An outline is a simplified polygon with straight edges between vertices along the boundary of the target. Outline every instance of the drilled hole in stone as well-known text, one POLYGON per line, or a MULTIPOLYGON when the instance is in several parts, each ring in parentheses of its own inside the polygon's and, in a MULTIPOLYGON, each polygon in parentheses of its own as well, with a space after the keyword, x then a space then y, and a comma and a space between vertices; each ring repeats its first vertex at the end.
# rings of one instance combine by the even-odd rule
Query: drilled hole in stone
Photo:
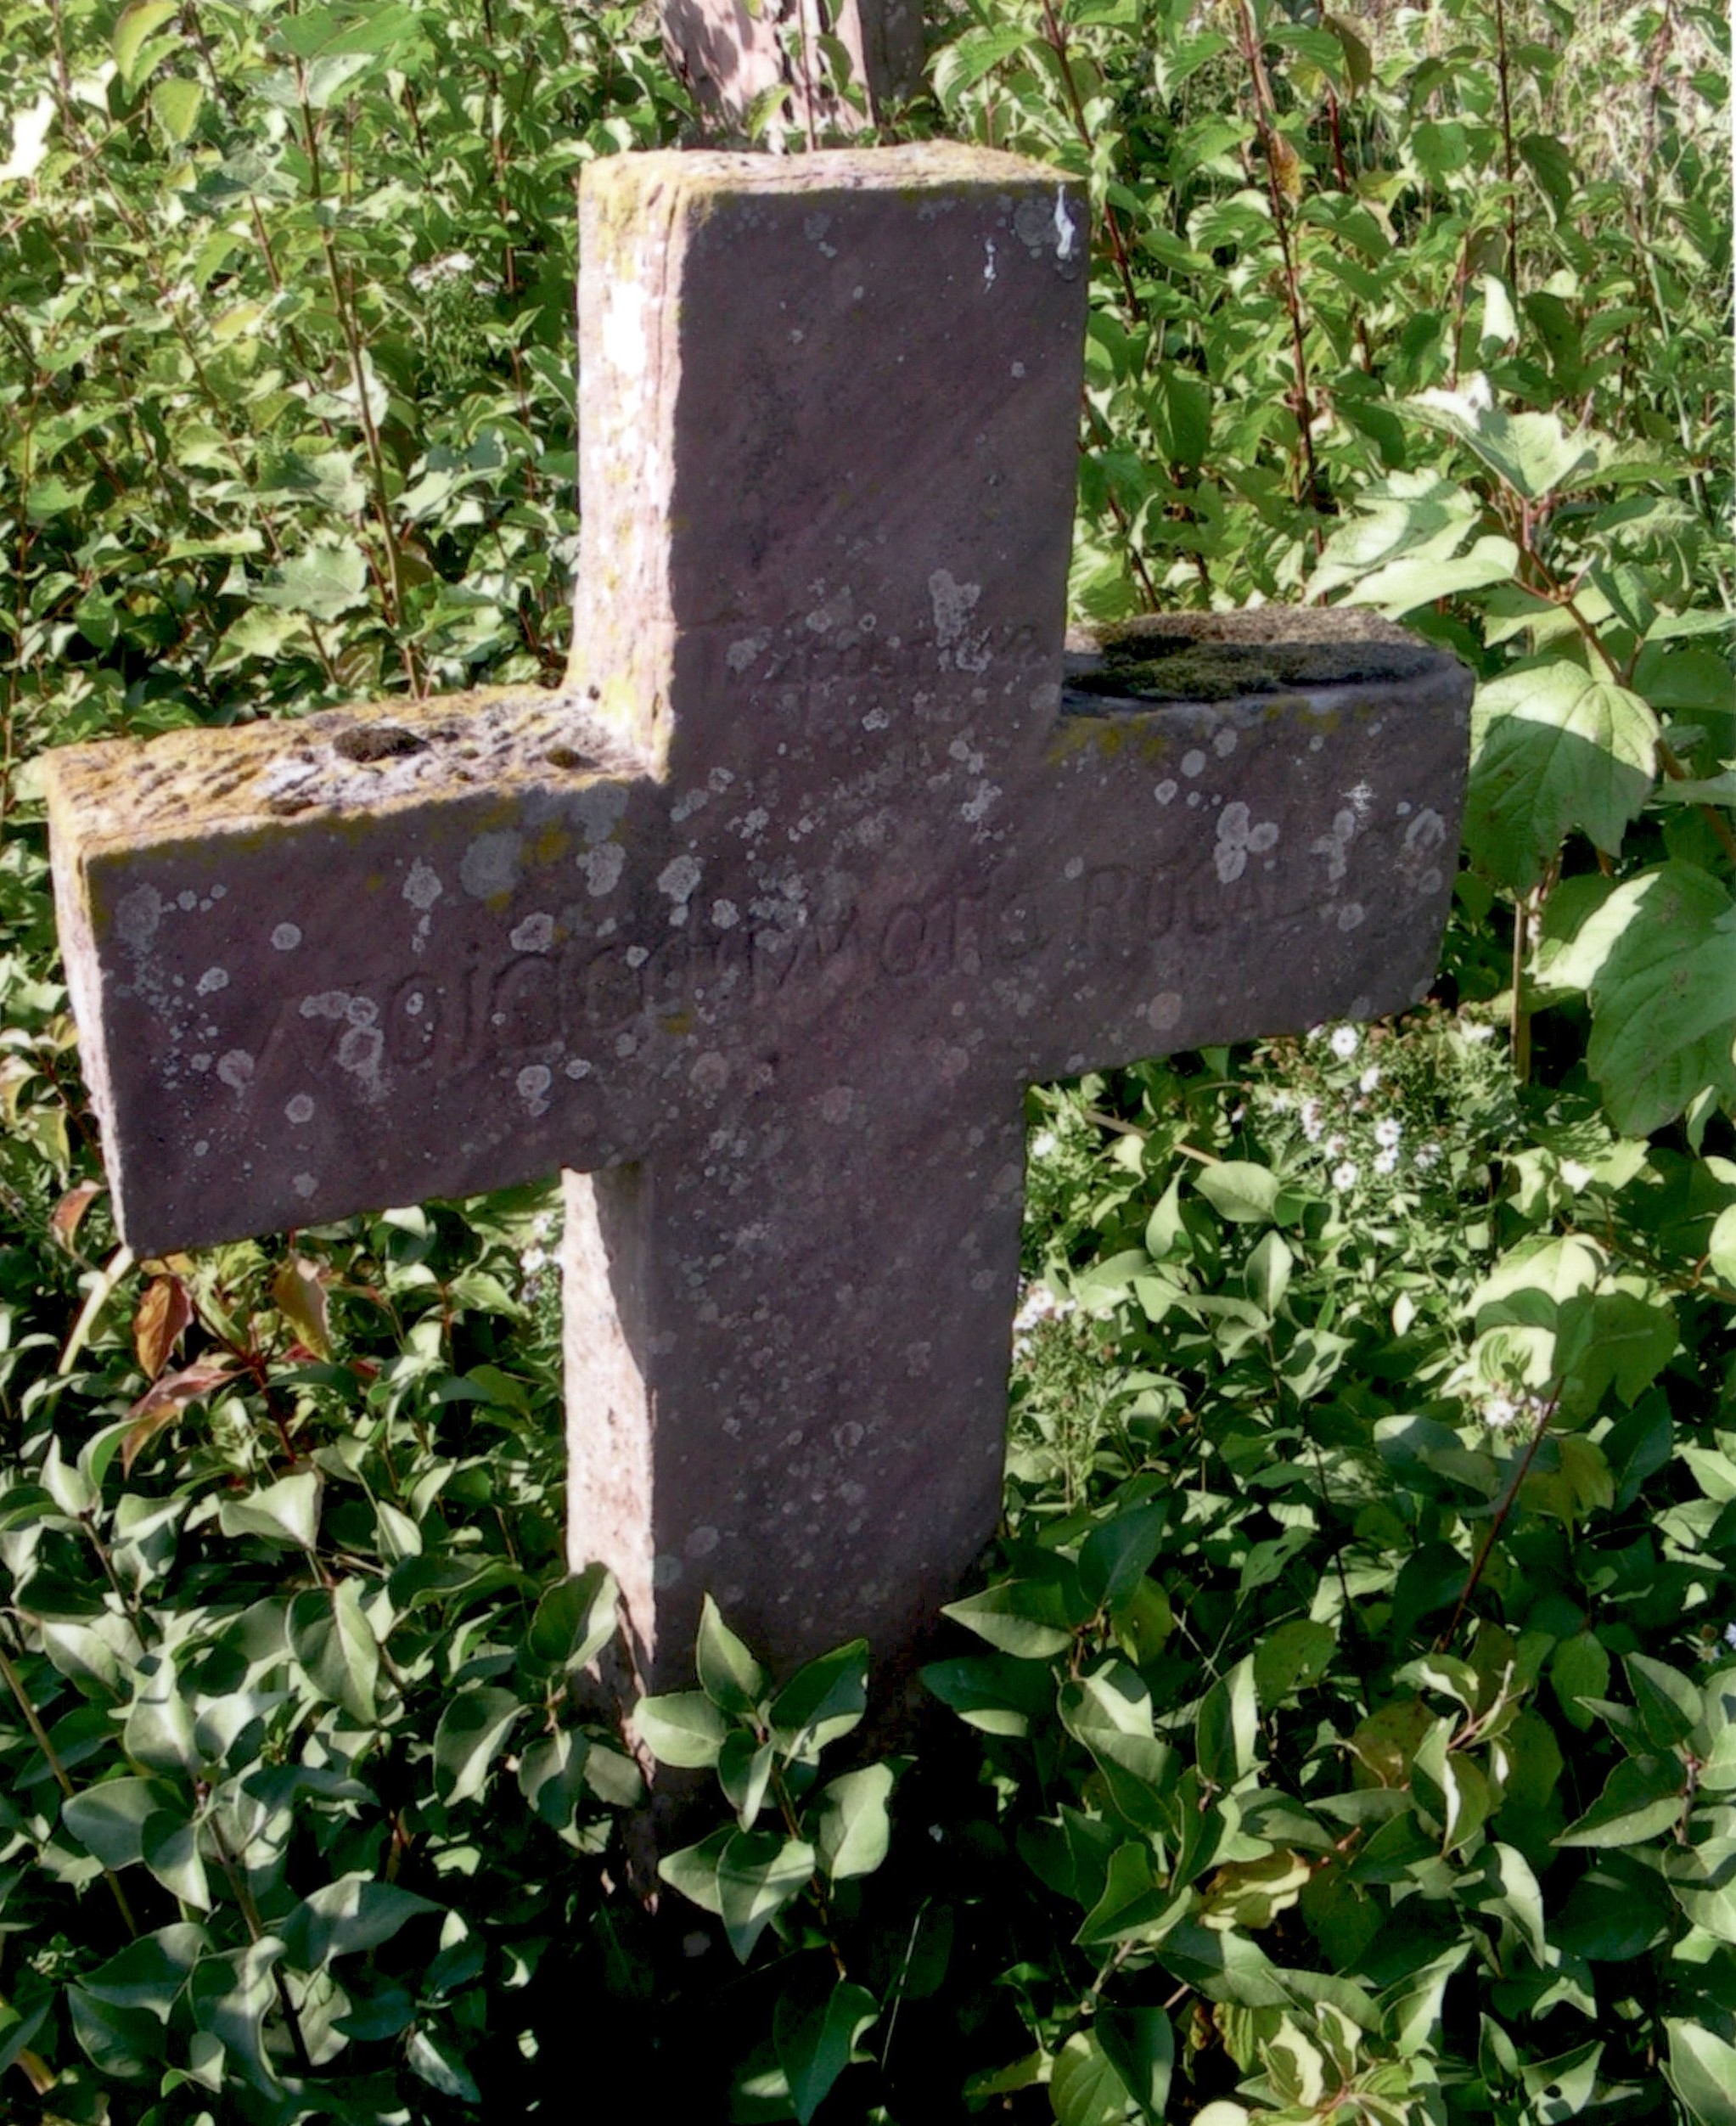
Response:
POLYGON ((268 813, 283 816, 293 815, 312 808, 314 801, 310 797, 289 794, 272 796, 266 801, 264 807, 268 813))
POLYGON ((365 725, 340 733, 332 740, 334 751, 351 762, 366 762, 413 754, 425 750, 425 740, 403 727, 387 723, 365 725))
POLYGON ((548 763, 559 769, 575 769, 583 765, 582 756, 568 745, 555 745, 548 750, 545 756, 548 763))

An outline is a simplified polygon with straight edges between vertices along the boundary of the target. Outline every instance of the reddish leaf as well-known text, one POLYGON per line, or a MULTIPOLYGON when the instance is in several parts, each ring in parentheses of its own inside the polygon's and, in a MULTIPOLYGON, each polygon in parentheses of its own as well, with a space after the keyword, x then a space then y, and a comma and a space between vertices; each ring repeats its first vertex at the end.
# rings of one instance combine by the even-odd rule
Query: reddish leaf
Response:
POLYGON ((156 1277, 149 1284, 140 1301, 134 1321, 135 1351, 148 1381, 156 1381, 177 1340, 193 1319, 193 1308, 185 1286, 178 1277, 170 1275, 156 1277))
POLYGON ((283 1264, 273 1276, 271 1287, 272 1300, 310 1354, 324 1360, 331 1356, 327 1296, 321 1278, 321 1265, 307 1257, 295 1257, 283 1264))
POLYGON ((138 1454, 189 1404, 235 1377, 239 1369, 230 1361, 205 1358, 160 1380, 127 1412, 132 1422, 121 1445, 122 1474, 129 1475, 138 1454))
POLYGON ((54 1236, 70 1250, 78 1225, 92 1201, 103 1191, 103 1184, 97 1182, 83 1182, 70 1189, 61 1196, 51 1217, 50 1226, 54 1236))

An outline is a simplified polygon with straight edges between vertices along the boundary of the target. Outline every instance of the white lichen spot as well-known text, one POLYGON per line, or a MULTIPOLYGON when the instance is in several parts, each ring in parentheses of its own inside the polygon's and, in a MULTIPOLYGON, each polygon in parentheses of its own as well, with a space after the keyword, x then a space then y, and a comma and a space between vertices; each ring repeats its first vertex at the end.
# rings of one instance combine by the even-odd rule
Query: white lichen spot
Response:
POLYGON ((589 892, 594 897, 601 897, 611 892, 620 880, 626 862, 626 852, 619 843, 607 842, 588 851, 578 859, 580 869, 586 874, 589 892))
POLYGON ((1178 1022, 1184 1002, 1179 993, 1171 990, 1160 993, 1150 1001, 1146 1009, 1146 1017, 1153 1027, 1159 1031, 1167 1031, 1178 1022))
POLYGON ((216 1074, 221 1081, 234 1090, 241 1090, 250 1083, 255 1072, 255 1060, 250 1053, 244 1049, 237 1049, 227 1052, 219 1059, 216 1066, 216 1074))
POLYGON ((697 1058, 690 1075, 690 1080, 696 1090, 706 1096, 714 1096, 722 1089, 728 1079, 729 1066, 727 1058, 719 1052, 708 1052, 697 1058))
POLYGON ((1022 380, 1026 374, 1025 365, 1020 362, 1014 362, 1011 366, 1010 374, 1014 380, 1022 380))
POLYGON ((942 664, 956 662, 960 669, 981 670, 988 661, 984 655, 979 661, 971 661, 969 641, 966 633, 968 618, 980 598, 980 585, 959 583, 947 570, 933 571, 928 580, 937 644, 942 664))
POLYGON ((189 1060, 189 1066, 195 1074, 203 1075, 209 1071, 214 1060, 209 1053, 200 1052, 193 1055, 189 1060))
POLYGON ((407 1016, 416 1017, 420 1015, 425 1007, 425 998, 421 991, 412 992, 405 1000, 403 1008, 407 1016))
POLYGON ((121 937, 137 952, 143 952, 149 947, 160 921, 164 902, 155 887, 143 885, 123 896, 115 911, 115 926, 121 937))
POLYGON ((177 905, 184 912, 193 912, 198 906, 198 894, 191 889, 183 889, 177 897, 177 905))
POLYGON ((304 1093, 293 1096, 286 1104, 284 1111, 286 1118, 292 1125, 300 1127, 311 1121, 315 1111, 315 1103, 310 1095, 304 1093))
POLYGON ((846 1084, 829 1088, 821 1096, 820 1107, 823 1118, 831 1127, 840 1127, 848 1121, 855 1108, 856 1098, 854 1088, 846 1084))
POLYGON ((197 993, 203 995, 211 994, 227 987, 230 979, 228 971, 220 966, 215 966, 207 970, 200 977, 196 986, 197 993))
POLYGON ((294 951, 302 941, 303 933, 299 926, 292 922, 284 921, 276 925, 271 934, 270 942, 273 948, 280 952, 294 951))
POLYGON ((1274 822, 1252 823, 1248 806, 1239 800, 1225 806, 1218 819, 1214 862, 1221 882, 1227 885, 1241 877, 1250 853, 1261 854, 1274 846, 1278 838, 1278 828, 1274 822))
POLYGON ((862 728, 870 731, 878 731, 887 728, 890 722, 890 712, 883 706, 876 706, 863 716, 861 720, 862 728))
POLYGON ((987 816, 995 801, 1002 793, 1000 787, 986 780, 980 784, 960 808, 962 817, 971 825, 980 825, 987 816))
POLYGON ((1083 858, 1076 855, 1067 860, 1064 867, 1064 876, 1070 880, 1076 880, 1082 875, 1085 867, 1083 858))
POLYGON ((403 898, 421 914, 426 914, 441 897, 444 890, 441 881, 433 868, 419 858, 413 863, 402 891, 403 898))
POLYGON ((732 673, 738 676, 746 671, 768 645, 772 638, 770 630, 761 629, 739 639, 726 650, 726 664, 732 673))
POLYGON ((694 1527, 687 1538, 684 1547, 688 1558, 697 1560, 709 1555, 717 1549, 721 1539, 718 1529, 708 1524, 694 1527))
POLYGON ((985 238, 986 256, 983 277, 985 288, 992 287, 997 276, 996 267, 996 247, 992 239, 985 238))
POLYGON ((291 1185, 295 1195, 305 1201, 314 1195, 318 1186, 317 1178, 310 1173, 304 1172, 294 1176, 291 1185))
POLYGON ((515 1081, 516 1090, 534 1116, 547 1111, 548 1105, 546 1095, 552 1083, 552 1072, 546 1065, 525 1066, 518 1071, 515 1081))
POLYGON ((621 783, 601 781, 586 786, 577 793, 571 804, 588 846, 594 847, 608 841, 626 807, 627 793, 621 783))
POLYGON ((1310 845, 1310 852, 1323 857, 1327 865, 1329 883, 1335 886, 1344 879, 1347 872, 1349 851, 1357 830, 1357 818, 1354 810, 1346 807, 1335 813, 1330 833, 1316 838, 1310 845))
POLYGON ((1338 910, 1337 926, 1340 932, 1347 932, 1360 925, 1365 918, 1365 910, 1360 903, 1351 902, 1346 903, 1338 910))
POLYGON ((736 926, 739 920, 739 912, 735 903, 728 898, 721 898, 713 903, 711 911, 711 920, 714 926, 721 931, 727 931, 736 926))
POLYGON ((479 835, 469 846, 460 863, 461 884, 472 898, 486 901, 510 893, 519 877, 522 835, 513 830, 501 830, 479 835))
POLYGON ((684 853, 671 861, 658 875, 656 886, 684 914, 685 905, 699 882, 702 867, 699 860, 690 853, 684 853))
POLYGON ((1178 791, 1178 785, 1174 779, 1166 778, 1155 786, 1154 796, 1159 804, 1166 807, 1171 803, 1178 791))
POLYGON ((376 1026, 352 1025, 347 1027, 339 1043, 337 1055, 338 1066, 346 1071, 363 1078, 374 1077, 377 1074, 384 1045, 383 1035, 376 1026))
POLYGON ((509 932, 509 942, 514 950, 523 953, 545 953, 553 940, 555 925, 553 916, 538 911, 525 917, 509 932))
POLYGON ((1213 751, 1221 757, 1227 758, 1235 751, 1238 743, 1238 734, 1233 726, 1225 724, 1215 734, 1212 740, 1213 751))
POLYGON ((574 1057, 568 1060, 563 1066, 563 1073, 569 1079, 576 1081, 590 1074, 593 1067, 588 1060, 579 1057, 574 1057))
POLYGON ((1181 763, 1182 773, 1190 779, 1198 778, 1204 772, 1207 763, 1206 755, 1201 749, 1190 749, 1183 756, 1181 763))

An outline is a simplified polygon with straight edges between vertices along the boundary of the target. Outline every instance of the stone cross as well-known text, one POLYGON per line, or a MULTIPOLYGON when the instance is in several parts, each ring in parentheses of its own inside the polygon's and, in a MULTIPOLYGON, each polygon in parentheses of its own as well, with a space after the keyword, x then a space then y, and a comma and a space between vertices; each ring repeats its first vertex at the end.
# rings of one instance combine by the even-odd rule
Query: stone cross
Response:
POLYGON ((683 1676, 702 1591, 780 1666, 864 1632, 884 1656, 903 1650, 992 1533, 999 1506, 1028 1082, 1407 1004, 1430 981, 1455 849, 1469 681, 1456 662, 1386 631, 1280 613, 1149 624, 1062 682, 1088 231, 1078 194, 1038 165, 956 145, 789 157, 653 152, 592 164, 581 189, 581 550, 575 661, 563 690, 490 692, 67 750, 51 764, 51 813, 61 939, 121 1231, 143 1255, 565 1173, 570 1555, 617 1572, 641 1677, 658 1688, 683 1676))

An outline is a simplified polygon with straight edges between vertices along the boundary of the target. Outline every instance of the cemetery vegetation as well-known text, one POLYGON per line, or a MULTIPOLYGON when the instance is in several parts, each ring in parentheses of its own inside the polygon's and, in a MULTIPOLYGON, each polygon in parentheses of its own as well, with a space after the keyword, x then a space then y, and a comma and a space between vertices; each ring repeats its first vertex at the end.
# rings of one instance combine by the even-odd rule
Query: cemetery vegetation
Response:
POLYGON ((1087 181, 1096 221, 1072 597, 1077 617, 1323 598, 1366 604, 1457 650, 1478 678, 1463 870, 1436 993, 1402 1021, 1194 1055, 1037 1091, 1003 1527, 913 1692, 928 1711, 886 1756, 860 1646, 777 1680, 708 1609, 693 1688, 645 1704, 642 1732, 697 1794, 649 1915, 638 1769, 587 1677, 616 1630, 609 1578, 564 1566, 554 1192, 387 1212, 272 1241, 141 1263, 117 1245, 56 951, 36 758, 46 746, 561 672, 574 555, 573 174, 587 158, 688 138, 693 115, 645 15, 562 0, 0 0, 0 626, 6 636, 0 924, 0 2114, 23 2122, 439 2122, 563 2115, 614 2099, 697 2120, 1188 2122, 1198 2126, 1736 2121, 1736 728, 1733 714, 1727 21, 1688 0, 1450 0, 1357 15, 1255 0, 983 0, 932 27, 928 86, 879 137, 949 133, 1035 155, 1087 181))

